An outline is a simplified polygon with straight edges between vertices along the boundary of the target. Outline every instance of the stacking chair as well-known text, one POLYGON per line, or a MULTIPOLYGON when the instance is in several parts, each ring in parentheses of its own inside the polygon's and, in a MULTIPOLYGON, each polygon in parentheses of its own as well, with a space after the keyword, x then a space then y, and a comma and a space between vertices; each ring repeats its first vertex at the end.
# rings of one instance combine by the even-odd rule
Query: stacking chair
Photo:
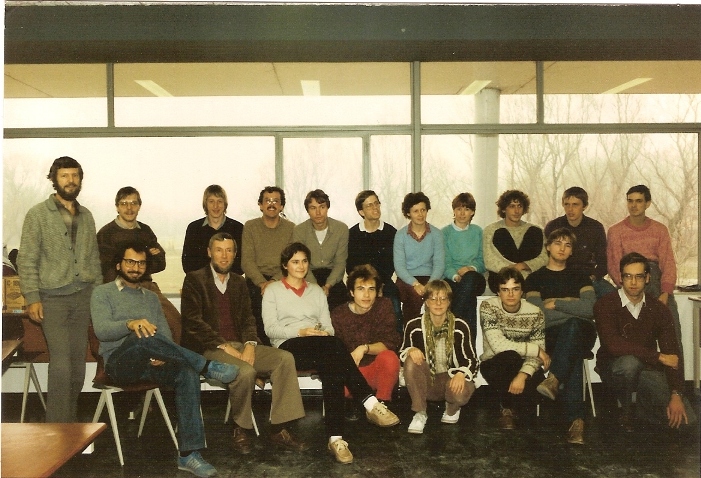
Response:
POLYGON ((20 352, 17 359, 12 361, 8 368, 25 368, 23 391, 23 395, 20 422, 24 423, 27 404, 30 381, 33 385, 36 392, 45 412, 46 410, 46 402, 34 366, 34 362, 40 362, 47 363, 49 360, 48 347, 45 340, 41 326, 26 317, 22 317, 21 322, 23 341, 20 352))
POLYGON ((99 342, 91 325, 89 329, 89 342, 91 351, 97 360, 97 368, 95 377, 93 381, 93 386, 102 391, 92 422, 97 422, 106 405, 107 408, 120 463, 123 467, 124 461, 112 394, 120 392, 146 392, 138 433, 139 438, 142 433, 146 417, 152 397, 156 399, 176 449, 178 449, 178 442, 160 391, 158 384, 149 382, 138 382, 133 384, 118 386, 113 384, 104 369, 104 363, 99 353, 99 342))

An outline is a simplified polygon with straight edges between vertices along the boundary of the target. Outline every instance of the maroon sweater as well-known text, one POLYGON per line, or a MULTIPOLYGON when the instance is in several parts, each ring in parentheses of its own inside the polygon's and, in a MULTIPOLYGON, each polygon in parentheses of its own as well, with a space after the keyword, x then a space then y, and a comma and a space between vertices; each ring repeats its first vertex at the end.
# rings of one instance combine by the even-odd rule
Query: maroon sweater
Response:
MULTIPOLYGON (((348 351, 351 352, 360 345, 381 342, 390 350, 396 351, 400 344, 401 338, 396 329, 396 320, 391 302, 388 298, 378 297, 372 308, 366 314, 356 314, 349 309, 348 303, 341 304, 332 311, 331 318, 336 335, 346 346, 348 351)), ((366 354, 361 361, 360 366, 366 366, 374 361, 375 356, 366 354)))
POLYGON ((682 390, 684 382, 684 366, 677 342, 672 318, 668 308, 657 299, 646 295, 644 305, 637 320, 631 314, 622 304, 618 291, 607 294, 595 303, 594 317, 601 344, 597 354, 597 368, 606 369, 615 358, 626 355, 632 355, 651 367, 665 372, 670 390, 682 390), (677 370, 662 365, 658 359, 660 353, 679 356, 679 364, 677 370))

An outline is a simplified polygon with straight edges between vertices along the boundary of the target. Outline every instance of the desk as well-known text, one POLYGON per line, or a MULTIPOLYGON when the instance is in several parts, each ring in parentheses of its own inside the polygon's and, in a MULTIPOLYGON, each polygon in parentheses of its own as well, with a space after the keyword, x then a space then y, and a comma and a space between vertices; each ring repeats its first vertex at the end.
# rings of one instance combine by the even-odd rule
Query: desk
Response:
POLYGON ((22 339, 13 339, 9 340, 2 340, 2 361, 3 363, 15 353, 22 343, 22 339))
POLYGON ((693 381, 695 389, 700 389, 701 375, 699 359, 700 345, 701 338, 700 335, 700 325, 701 297, 697 296, 693 296, 688 299, 692 301, 693 311, 692 339, 693 343, 693 381))
POLYGON ((17 478, 30 477, 49 477, 73 456, 79 453, 94 441, 96 437, 106 429, 106 423, 2 423, 1 428, 2 462, 2 476, 17 478))

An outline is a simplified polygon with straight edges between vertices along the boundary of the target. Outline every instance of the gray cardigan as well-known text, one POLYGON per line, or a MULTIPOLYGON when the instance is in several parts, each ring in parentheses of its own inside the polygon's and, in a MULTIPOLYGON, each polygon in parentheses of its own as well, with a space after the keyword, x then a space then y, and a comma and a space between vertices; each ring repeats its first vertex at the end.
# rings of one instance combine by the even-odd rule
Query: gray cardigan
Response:
POLYGON ((310 250, 311 254, 310 267, 311 274, 307 274, 306 281, 316 283, 317 279, 313 275, 313 270, 321 268, 330 268, 331 272, 325 284, 332 286, 343 281, 348 253, 348 246, 349 230, 346 224, 328 217, 328 231, 322 245, 318 241, 311 220, 309 219, 296 226, 293 231, 292 242, 303 242, 310 250))
POLYGON ((71 245, 71 239, 53 196, 49 195, 48 199, 36 205, 29 210, 24 220, 18 257, 18 265, 21 291, 29 305, 41 301, 40 292, 51 295, 65 295, 93 284, 98 285, 102 283, 102 278, 94 218, 88 209, 79 205, 78 224, 75 248, 71 245))

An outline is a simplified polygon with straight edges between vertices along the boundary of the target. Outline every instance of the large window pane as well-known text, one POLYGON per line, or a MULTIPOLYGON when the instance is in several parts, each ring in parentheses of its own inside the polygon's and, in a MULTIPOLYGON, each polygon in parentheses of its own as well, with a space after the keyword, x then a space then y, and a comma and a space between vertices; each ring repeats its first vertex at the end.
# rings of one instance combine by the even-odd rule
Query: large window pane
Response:
POLYGON ((303 203, 306 195, 310 190, 321 189, 330 197, 329 217, 342 221, 350 227, 358 221, 358 215, 354 203, 355 196, 362 188, 362 138, 287 138, 283 141, 284 155, 284 179, 287 201, 285 212, 288 218, 297 224, 309 219, 303 203))
POLYGON ((546 62, 544 66, 545 118, 546 123, 673 123, 701 121, 701 61, 648 61, 612 62, 546 62))
POLYGON ((62 65, 5 65, 4 117, 3 122, 5 127, 18 128, 63 127, 98 127, 107 125, 106 74, 105 64, 85 65, 60 64, 62 65))
POLYGON ((117 126, 263 126, 408 124, 410 120, 409 64, 405 63, 204 63, 200 64, 120 64, 115 66, 115 121, 117 126))
POLYGON ((678 283, 684 284, 697 283, 698 245, 698 140, 696 134, 612 134, 608 135, 500 135, 500 190, 517 187, 529 194, 532 203, 526 220, 542 226, 550 220, 562 215, 561 196, 564 189, 573 186, 582 186, 589 193, 589 205, 586 214, 602 222, 606 229, 627 216, 625 193, 632 185, 645 184, 651 188, 652 205, 647 212, 648 216, 665 224, 669 228, 678 268, 678 283))
POLYGON ((401 204, 404 197, 411 189, 411 137, 404 135, 373 135, 370 141, 371 159, 370 188, 377 193, 382 204, 382 220, 392 225, 398 229, 404 225, 406 221, 401 212, 401 204))
POLYGON ((84 168, 85 176, 79 202, 92 211, 98 229, 116 217, 114 199, 118 188, 129 185, 139 189, 143 204, 138 219, 151 226, 166 251, 167 269, 153 276, 164 292, 178 293, 184 277, 180 260, 186 226, 190 222, 203 216, 202 193, 209 184, 220 184, 227 192, 229 204, 227 215, 242 222, 260 215, 257 200, 259 192, 264 186, 274 184, 274 142, 272 138, 208 138, 28 139, 4 141, 3 242, 10 249, 18 247, 23 220, 28 209, 52 193, 51 183, 45 178, 55 157, 66 155, 76 158, 84 168))
POLYGON ((422 122, 428 124, 520 123, 534 123, 536 119, 536 105, 535 62, 447 62, 443 63, 421 63, 421 112, 422 122))

